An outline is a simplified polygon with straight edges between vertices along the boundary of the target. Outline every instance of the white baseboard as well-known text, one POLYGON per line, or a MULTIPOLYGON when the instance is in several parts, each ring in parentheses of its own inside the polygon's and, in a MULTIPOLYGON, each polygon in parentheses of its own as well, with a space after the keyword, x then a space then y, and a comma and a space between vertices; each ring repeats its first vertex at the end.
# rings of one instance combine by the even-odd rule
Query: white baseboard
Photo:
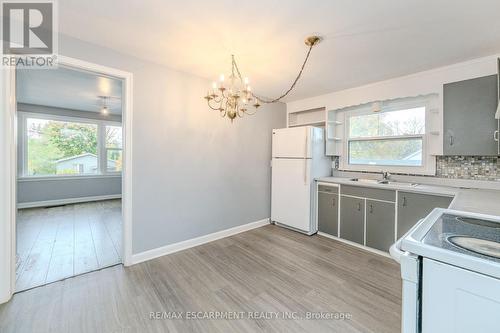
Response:
POLYGON ((118 199, 123 196, 120 194, 113 195, 91 196, 87 197, 71 198, 54 200, 40 201, 35 202, 19 203, 17 204, 17 208, 20 209, 26 208, 45 207, 55 206, 62 205, 78 203, 86 202, 101 201, 105 200, 118 199))
POLYGON ((132 265, 170 254, 200 245, 233 235, 267 225, 270 223, 270 217, 262 220, 223 230, 206 235, 190 239, 176 243, 157 248, 132 255, 132 265))

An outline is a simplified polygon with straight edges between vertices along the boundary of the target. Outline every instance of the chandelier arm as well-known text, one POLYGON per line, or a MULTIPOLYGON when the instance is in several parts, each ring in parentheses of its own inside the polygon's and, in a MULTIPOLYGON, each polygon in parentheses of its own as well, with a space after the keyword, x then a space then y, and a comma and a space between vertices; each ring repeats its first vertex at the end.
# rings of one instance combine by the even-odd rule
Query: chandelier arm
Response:
POLYGON ((221 101, 225 99, 227 99, 227 97, 225 93, 226 89, 222 89, 224 90, 221 90, 221 101))
POLYGON ((244 112, 246 113, 244 114, 251 115, 255 115, 257 111, 257 109, 253 112, 249 112, 248 110, 244 112))
MULTIPOLYGON (((220 105, 218 108, 216 106, 215 108, 210 104, 211 100, 208 101, 208 106, 213 110, 219 110, 220 109, 220 105)), ((217 100, 216 103, 218 103, 217 100)))
POLYGON ((219 110, 219 108, 215 108, 213 107, 209 104, 210 109, 215 110, 219 110))

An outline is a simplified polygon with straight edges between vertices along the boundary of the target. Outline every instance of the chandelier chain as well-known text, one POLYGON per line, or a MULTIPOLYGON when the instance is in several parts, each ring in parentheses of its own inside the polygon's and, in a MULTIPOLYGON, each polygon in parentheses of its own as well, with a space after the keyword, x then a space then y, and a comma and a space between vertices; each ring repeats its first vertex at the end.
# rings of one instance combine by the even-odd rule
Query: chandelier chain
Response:
MULTIPOLYGON (((252 92, 250 92, 251 95, 255 98, 256 98, 263 103, 269 104, 274 103, 279 101, 285 97, 294 89, 302 74, 304 70, 310 56, 312 49, 313 48, 315 44, 310 44, 309 47, 308 51, 298 74, 289 89, 279 97, 272 99, 265 99, 261 97, 257 96, 252 92)), ((232 60, 233 70, 235 69, 241 82, 242 81, 242 77, 237 64, 234 58, 234 56, 232 56, 232 60)))
POLYGON ((207 95, 204 96, 210 109, 218 111, 221 116, 229 118, 232 122, 237 117, 242 117, 245 115, 251 115, 255 114, 258 108, 261 107, 261 103, 274 103, 280 101, 287 96, 296 86, 301 77, 310 57, 313 46, 314 46, 322 40, 321 36, 314 36, 306 37, 304 42, 308 47, 307 53, 298 73, 290 87, 280 96, 274 99, 262 98, 253 93, 248 78, 243 79, 234 55, 231 55, 231 73, 228 83, 224 84, 225 78, 223 74, 220 75, 220 80, 219 85, 216 81, 212 83, 212 89, 207 91, 207 95))

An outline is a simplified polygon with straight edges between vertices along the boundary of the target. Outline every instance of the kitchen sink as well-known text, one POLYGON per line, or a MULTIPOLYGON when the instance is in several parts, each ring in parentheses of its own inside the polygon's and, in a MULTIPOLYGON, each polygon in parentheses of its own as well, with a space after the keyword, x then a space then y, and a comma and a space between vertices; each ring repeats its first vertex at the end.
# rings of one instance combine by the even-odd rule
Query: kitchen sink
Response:
POLYGON ((350 181, 364 183, 378 184, 379 182, 379 180, 373 179, 368 179, 356 178, 352 178, 354 179, 349 179, 350 181))
POLYGON ((398 182, 396 181, 385 180, 369 179, 357 178, 353 178, 348 180, 361 183, 375 184, 386 185, 391 185, 405 187, 415 187, 419 185, 415 183, 398 182))

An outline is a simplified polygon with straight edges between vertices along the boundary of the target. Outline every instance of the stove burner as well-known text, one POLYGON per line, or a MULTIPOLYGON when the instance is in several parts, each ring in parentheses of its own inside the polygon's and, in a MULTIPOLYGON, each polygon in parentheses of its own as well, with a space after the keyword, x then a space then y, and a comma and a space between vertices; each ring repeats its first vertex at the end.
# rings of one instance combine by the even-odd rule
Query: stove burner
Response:
POLYGON ((452 244, 463 249, 487 256, 500 259, 500 243, 488 240, 477 238, 465 236, 451 236, 446 239, 452 244))

